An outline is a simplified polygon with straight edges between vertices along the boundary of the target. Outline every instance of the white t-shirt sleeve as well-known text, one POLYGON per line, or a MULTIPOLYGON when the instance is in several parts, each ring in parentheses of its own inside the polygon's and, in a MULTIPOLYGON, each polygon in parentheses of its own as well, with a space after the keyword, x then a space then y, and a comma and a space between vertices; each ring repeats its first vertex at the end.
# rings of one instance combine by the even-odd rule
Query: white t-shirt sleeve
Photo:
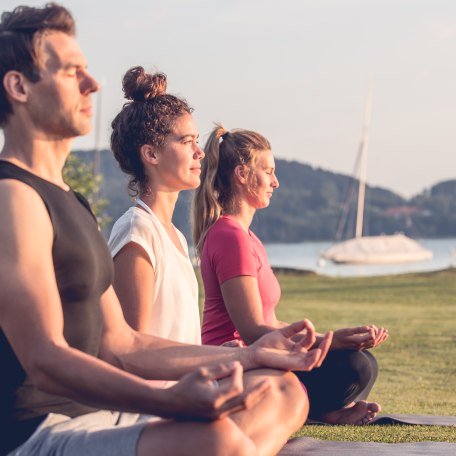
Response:
POLYGON ((151 222, 145 217, 139 215, 132 210, 131 209, 115 222, 108 243, 113 259, 121 249, 126 245, 132 241, 142 247, 147 254, 154 270, 156 269, 156 258, 159 254, 155 252, 155 244, 153 234, 153 225, 151 228, 151 222))

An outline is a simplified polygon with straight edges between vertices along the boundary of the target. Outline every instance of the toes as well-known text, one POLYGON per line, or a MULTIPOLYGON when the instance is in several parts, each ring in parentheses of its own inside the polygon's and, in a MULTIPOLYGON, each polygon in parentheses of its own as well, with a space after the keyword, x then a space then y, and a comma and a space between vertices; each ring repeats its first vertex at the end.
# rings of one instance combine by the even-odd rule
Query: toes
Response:
POLYGON ((356 425, 364 425, 369 423, 376 416, 377 412, 381 407, 376 403, 369 403, 365 401, 360 401, 355 404, 355 407, 364 415, 356 421, 356 425))
POLYGON ((380 405, 374 402, 371 403, 364 400, 360 400, 354 404, 350 404, 345 408, 335 412, 331 412, 336 416, 328 417, 327 422, 334 424, 340 424, 363 425, 367 424, 372 421, 381 409, 380 405))
POLYGON ((372 421, 375 416, 375 414, 369 413, 367 413, 362 419, 357 422, 357 425, 365 425, 372 421))
POLYGON ((369 411, 376 414, 380 412, 381 411, 381 407, 378 403, 372 402, 367 404, 367 407, 369 411))

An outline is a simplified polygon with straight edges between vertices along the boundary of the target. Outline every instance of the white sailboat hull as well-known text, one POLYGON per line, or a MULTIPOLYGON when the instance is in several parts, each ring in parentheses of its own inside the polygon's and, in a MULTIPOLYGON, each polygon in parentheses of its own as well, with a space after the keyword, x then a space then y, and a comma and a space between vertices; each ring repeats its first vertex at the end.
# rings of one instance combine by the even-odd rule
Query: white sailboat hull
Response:
POLYGON ((364 237, 354 238, 334 245, 321 254, 322 257, 335 263, 360 264, 388 264, 412 262, 417 262, 431 259, 433 255, 431 251, 423 247, 417 242, 402 234, 397 234, 393 235, 369 236, 364 237))

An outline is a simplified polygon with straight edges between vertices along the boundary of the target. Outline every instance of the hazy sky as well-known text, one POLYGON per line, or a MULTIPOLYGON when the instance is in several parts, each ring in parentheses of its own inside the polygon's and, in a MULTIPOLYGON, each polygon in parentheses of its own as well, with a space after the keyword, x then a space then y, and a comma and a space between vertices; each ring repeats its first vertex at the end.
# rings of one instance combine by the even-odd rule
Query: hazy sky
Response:
MULTIPOLYGON (((69 8, 77 19, 79 41, 88 58, 90 71, 103 83, 101 144, 107 147, 110 121, 122 106, 121 77, 130 66, 141 64, 149 70, 160 70, 168 75, 170 92, 185 97, 193 107, 203 142, 215 121, 222 121, 227 128, 241 127, 257 130, 269 139, 277 156, 344 173, 351 173, 360 137, 364 102, 369 74, 373 79, 373 105, 367 183, 388 187, 404 196, 411 196, 442 180, 456 178, 456 0, 137 0, 121 1, 69 0, 62 3, 69 8)), ((94 134, 75 141, 75 148, 93 148, 94 134)), ((8 10, 17 5, 16 1, 2 0, 1 9, 8 10)), ((30 5, 43 5, 42 1, 26 1, 30 5)))

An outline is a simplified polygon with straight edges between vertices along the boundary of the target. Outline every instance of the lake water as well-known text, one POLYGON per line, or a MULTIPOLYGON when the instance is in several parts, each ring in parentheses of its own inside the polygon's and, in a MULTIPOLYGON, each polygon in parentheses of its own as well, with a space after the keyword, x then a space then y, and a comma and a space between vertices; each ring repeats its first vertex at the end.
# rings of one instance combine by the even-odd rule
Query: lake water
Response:
POLYGON ((418 240, 422 245, 432 251, 434 255, 431 260, 413 263, 409 263, 386 265, 337 265, 325 260, 320 260, 319 254, 333 244, 330 242, 307 242, 292 244, 266 244, 266 248, 271 266, 282 267, 316 271, 318 274, 332 276, 362 276, 383 275, 430 271, 444 269, 452 266, 456 266, 456 238, 449 239, 432 239, 418 240))

